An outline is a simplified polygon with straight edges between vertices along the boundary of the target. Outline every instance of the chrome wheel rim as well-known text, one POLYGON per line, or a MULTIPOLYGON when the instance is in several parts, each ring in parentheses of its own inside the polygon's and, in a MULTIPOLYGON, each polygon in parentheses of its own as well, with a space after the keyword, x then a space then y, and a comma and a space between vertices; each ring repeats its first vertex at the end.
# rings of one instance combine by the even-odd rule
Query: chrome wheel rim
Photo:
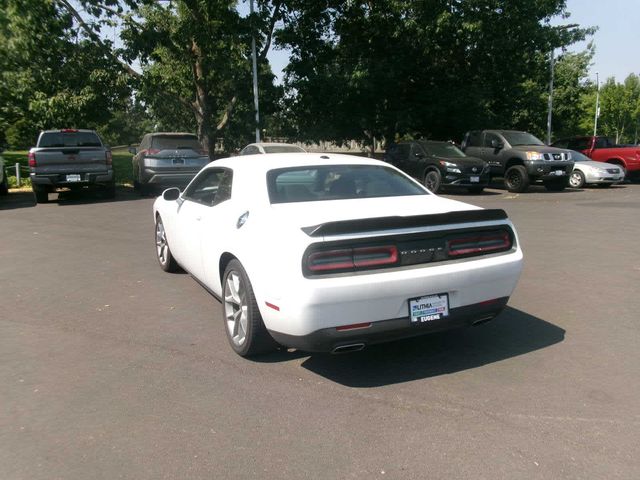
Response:
POLYGON ((426 188, 431 191, 435 193, 436 190, 438 185, 437 176, 435 173, 431 172, 426 175, 425 183, 426 188))
POLYGON ((581 178, 580 174, 576 172, 572 172, 572 173, 569 180, 570 187, 571 186, 575 188, 580 187, 581 183, 581 178))
POLYGON ((224 288, 224 303, 225 317, 228 334, 234 345, 240 347, 245 343, 246 337, 248 318, 248 307, 246 299, 246 290, 240 275, 235 271, 231 271, 227 277, 224 288))
POLYGON ((156 247, 157 255, 159 262, 163 265, 167 263, 168 245, 166 240, 166 236, 163 224, 160 220, 156 224, 156 247))

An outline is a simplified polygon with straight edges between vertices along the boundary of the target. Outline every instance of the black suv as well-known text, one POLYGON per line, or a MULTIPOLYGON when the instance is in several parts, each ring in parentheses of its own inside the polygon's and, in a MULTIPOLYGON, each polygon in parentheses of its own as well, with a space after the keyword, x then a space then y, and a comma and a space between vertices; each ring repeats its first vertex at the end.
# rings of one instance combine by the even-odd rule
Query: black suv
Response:
POLYGON ((185 187, 210 160, 208 152, 204 151, 196 135, 190 133, 172 132, 159 132, 144 135, 138 148, 130 148, 129 151, 133 154, 132 163, 134 186, 143 196, 152 193, 156 186, 162 188, 173 187, 185 187))
POLYGON ((483 160, 467 156, 452 143, 439 141, 409 141, 393 144, 385 153, 384 160, 424 183, 429 190, 437 194, 444 186, 463 187, 472 193, 481 193, 488 184, 489 180, 489 167, 483 160))

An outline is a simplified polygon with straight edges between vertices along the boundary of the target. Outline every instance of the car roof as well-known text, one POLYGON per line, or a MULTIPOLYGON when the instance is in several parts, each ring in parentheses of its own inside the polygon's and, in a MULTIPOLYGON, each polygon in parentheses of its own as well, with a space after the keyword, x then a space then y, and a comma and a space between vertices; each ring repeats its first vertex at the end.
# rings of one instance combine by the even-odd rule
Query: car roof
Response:
POLYGON ((53 129, 43 130, 42 133, 75 133, 79 132, 86 133, 96 133, 96 130, 86 129, 64 128, 62 129, 53 129))
POLYGON ((150 133, 147 135, 154 136, 189 136, 197 138, 197 135, 192 133, 186 132, 153 132, 155 133, 150 133))
POLYGON ((351 155, 339 154, 315 153, 309 153, 298 152, 294 153, 277 153, 266 155, 259 154, 251 155, 237 156, 215 160, 209 164, 205 168, 227 167, 236 170, 246 170, 254 172, 267 171, 279 168, 332 165, 341 164, 389 166, 389 164, 379 160, 351 155))
POLYGON ((298 147, 298 145, 293 144, 289 143, 269 142, 258 142, 256 143, 251 143, 245 146, 245 148, 248 146, 293 146, 298 147))

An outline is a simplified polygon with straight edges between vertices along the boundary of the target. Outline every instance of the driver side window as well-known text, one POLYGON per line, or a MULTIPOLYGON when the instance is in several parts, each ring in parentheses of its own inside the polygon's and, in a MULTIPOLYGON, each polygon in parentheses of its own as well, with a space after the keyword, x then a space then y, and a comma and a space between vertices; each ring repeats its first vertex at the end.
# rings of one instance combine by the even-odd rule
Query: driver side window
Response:
POLYGON ((183 195, 183 199, 200 203, 206 206, 213 206, 231 198, 232 176, 232 171, 228 169, 216 168, 202 170, 185 191, 183 195))

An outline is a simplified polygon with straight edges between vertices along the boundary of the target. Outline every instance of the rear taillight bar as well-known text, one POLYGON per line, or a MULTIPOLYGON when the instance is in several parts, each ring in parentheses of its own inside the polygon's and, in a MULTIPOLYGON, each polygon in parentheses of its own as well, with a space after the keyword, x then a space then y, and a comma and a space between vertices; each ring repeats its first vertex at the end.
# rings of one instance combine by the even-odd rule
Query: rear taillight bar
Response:
POLYGON ((111 151, 106 151, 105 155, 106 157, 106 164, 108 165, 112 165, 112 155, 111 151))
POLYGON ((362 247, 338 249, 314 252, 309 255, 307 259, 307 267, 310 272, 317 273, 324 273, 334 271, 364 269, 392 265, 398 263, 398 251, 396 246, 392 245, 386 246, 362 247))
POLYGON ((35 154, 34 152, 29 152, 28 157, 28 161, 29 167, 35 167, 37 166, 35 154))
POLYGON ((460 238, 452 239, 447 241, 447 250, 448 256, 452 257, 481 254, 507 250, 511 248, 512 244, 510 235, 506 232, 487 232, 460 238))

